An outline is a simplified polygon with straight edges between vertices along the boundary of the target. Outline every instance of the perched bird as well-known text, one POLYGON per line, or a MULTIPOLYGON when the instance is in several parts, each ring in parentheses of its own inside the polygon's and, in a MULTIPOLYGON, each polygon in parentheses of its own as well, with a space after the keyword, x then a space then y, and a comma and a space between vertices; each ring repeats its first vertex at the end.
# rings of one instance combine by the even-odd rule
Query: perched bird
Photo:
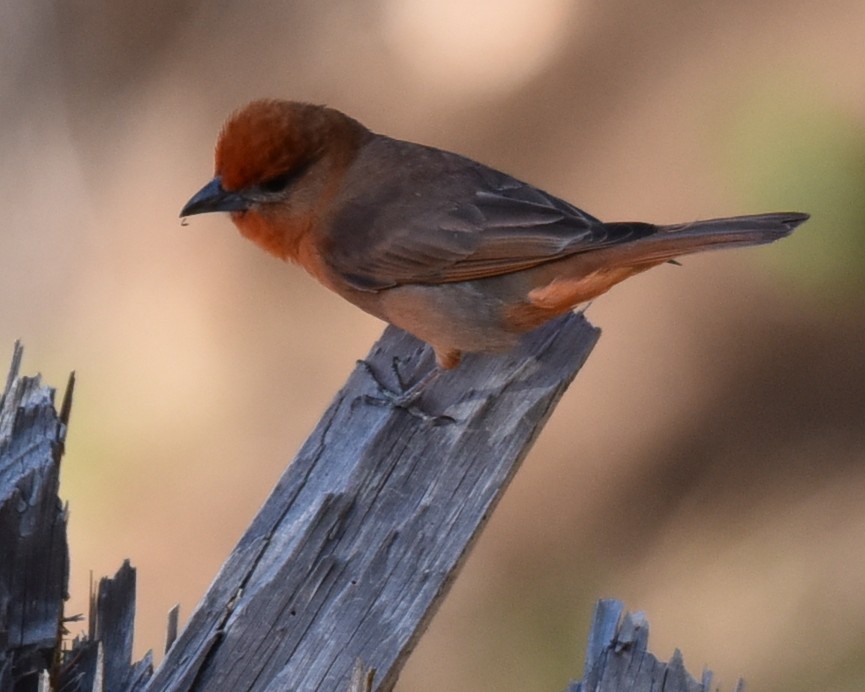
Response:
MULTIPOLYGON (((181 217, 208 212, 228 212, 241 233, 275 256, 298 263, 324 285, 367 312, 401 328, 433 346, 439 368, 457 367, 464 352, 501 352, 514 346, 521 335, 601 294, 632 275, 687 254, 710 249, 768 243, 790 234, 809 215, 789 212, 734 217, 674 225, 627 222, 605 223, 564 201, 516 179, 460 155, 374 133, 350 117, 332 108, 279 100, 256 100, 232 115, 221 130, 215 149, 215 176, 181 210, 181 217)), ((437 370, 404 395, 402 402, 411 401, 437 370)))

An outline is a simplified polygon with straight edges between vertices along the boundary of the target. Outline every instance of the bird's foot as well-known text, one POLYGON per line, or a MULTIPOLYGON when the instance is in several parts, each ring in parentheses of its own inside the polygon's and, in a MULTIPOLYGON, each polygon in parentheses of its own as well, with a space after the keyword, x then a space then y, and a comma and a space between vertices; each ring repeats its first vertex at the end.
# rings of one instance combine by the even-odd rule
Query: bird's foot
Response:
POLYGON ((364 368, 375 383, 379 395, 363 395, 362 399, 369 404, 401 409, 418 418, 434 425, 441 425, 456 422, 451 416, 431 414, 420 407, 418 401, 425 388, 435 380, 442 372, 436 365, 419 380, 410 386, 405 382, 399 367, 400 359, 394 356, 391 367, 398 385, 398 389, 394 389, 385 384, 366 361, 360 360, 356 362, 364 368))

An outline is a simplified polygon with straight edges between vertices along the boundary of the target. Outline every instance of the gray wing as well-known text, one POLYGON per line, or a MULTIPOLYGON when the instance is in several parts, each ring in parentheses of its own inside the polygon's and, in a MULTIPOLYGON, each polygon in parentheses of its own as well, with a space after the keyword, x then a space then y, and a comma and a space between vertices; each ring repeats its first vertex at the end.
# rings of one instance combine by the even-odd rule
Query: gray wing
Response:
POLYGON ((330 222, 325 258, 331 268, 356 289, 374 291, 404 284, 423 284, 467 281, 515 272, 578 253, 637 239, 649 233, 650 225, 607 225, 562 200, 504 174, 454 154, 395 140, 387 140, 392 147, 411 148, 404 167, 395 175, 376 176, 375 158, 361 166, 353 198, 341 200, 339 213, 330 222))

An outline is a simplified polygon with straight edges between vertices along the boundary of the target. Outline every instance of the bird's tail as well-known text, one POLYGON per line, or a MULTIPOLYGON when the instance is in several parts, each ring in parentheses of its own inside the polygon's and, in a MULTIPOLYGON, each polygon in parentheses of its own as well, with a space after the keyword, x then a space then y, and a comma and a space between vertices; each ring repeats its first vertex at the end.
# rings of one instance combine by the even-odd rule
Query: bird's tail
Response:
MULTIPOLYGON (((692 253, 719 248, 765 244, 789 235, 798 226, 809 218, 808 214, 793 212, 782 212, 721 218, 674 225, 656 226, 650 230, 641 228, 643 237, 621 245, 609 247, 610 251, 615 252, 618 265, 637 264, 655 264, 692 253)), ((617 228, 623 231, 646 225, 626 222, 605 224, 614 232, 617 228)))

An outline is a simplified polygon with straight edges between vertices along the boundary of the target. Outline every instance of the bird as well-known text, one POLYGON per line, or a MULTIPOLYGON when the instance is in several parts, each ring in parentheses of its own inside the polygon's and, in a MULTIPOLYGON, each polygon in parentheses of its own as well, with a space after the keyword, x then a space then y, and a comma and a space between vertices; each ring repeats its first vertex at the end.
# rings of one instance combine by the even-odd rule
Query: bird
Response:
POLYGON ((180 216, 227 211, 240 233, 277 258, 299 264, 323 285, 370 314, 404 330, 432 347, 437 365, 413 385, 388 392, 393 405, 409 408, 438 373, 458 366, 464 353, 503 353, 515 347, 521 336, 593 299, 629 277, 682 256, 706 250, 769 243, 786 236, 810 217, 806 213, 786 212, 736 216, 668 225, 639 222, 604 222, 568 202, 516 178, 458 154, 378 134, 335 108, 295 101, 261 98, 230 114, 216 140, 214 175, 182 208, 180 216))

